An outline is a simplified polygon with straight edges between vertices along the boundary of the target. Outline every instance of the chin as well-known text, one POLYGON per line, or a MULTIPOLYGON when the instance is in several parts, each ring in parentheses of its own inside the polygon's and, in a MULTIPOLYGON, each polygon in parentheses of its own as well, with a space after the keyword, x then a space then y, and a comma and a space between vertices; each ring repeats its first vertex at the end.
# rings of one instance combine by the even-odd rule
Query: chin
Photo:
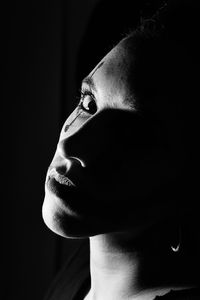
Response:
POLYGON ((53 195, 47 191, 46 191, 44 200, 42 208, 42 216, 45 223, 49 229, 58 235, 59 235, 66 238, 78 238, 80 237, 80 233, 78 229, 79 218, 74 213, 69 210, 67 212, 67 208, 62 206, 60 202, 60 199, 53 195))
POLYGON ((49 229, 53 232, 65 238, 75 239, 86 238, 99 234, 99 230, 95 229, 94 222, 89 222, 88 217, 81 216, 75 213, 65 206, 62 205, 62 201, 57 197, 47 190, 45 196, 42 208, 42 215, 44 222, 49 229), (92 227, 92 232, 91 230, 92 227))

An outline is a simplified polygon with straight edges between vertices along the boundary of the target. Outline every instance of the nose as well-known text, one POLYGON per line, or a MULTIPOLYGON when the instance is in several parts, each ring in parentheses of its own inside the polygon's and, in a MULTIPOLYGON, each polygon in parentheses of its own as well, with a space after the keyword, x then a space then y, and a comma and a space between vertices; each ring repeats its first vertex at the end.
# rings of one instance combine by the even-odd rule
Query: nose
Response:
POLYGON ((80 164, 84 167, 91 165, 95 161, 100 160, 98 161, 106 160, 106 157, 109 157, 112 150, 111 149, 117 144, 113 141, 116 139, 116 122, 111 118, 109 112, 103 112, 98 114, 91 118, 76 131, 70 135, 66 134, 66 138, 63 134, 61 139, 58 144, 58 149, 59 155, 66 159, 70 158, 78 160, 80 164), (115 126, 112 125, 115 124, 115 126))
POLYGON ((141 136, 141 129, 142 127, 136 115, 135 118, 132 113, 119 110, 105 110, 100 112, 88 120, 85 124, 72 134, 62 138, 58 145, 58 150, 61 156, 65 158, 73 158, 79 161, 83 167, 90 166, 94 161, 99 164, 97 165, 110 163, 119 159, 120 157, 136 148, 141 142, 141 137, 144 138, 143 133, 141 136), (133 137, 133 130, 134 132, 134 140, 133 137))
MULTIPOLYGON (((72 161, 78 161, 81 166, 85 168, 85 164, 84 157, 78 150, 74 151, 77 148, 73 145, 74 143, 72 139, 68 137, 68 138, 60 140, 57 147, 58 154, 67 162, 68 168, 69 169, 71 165, 72 161)), ((64 167, 62 165, 59 170, 61 175, 62 172, 64 175, 65 171, 63 168, 64 167)), ((78 142, 77 146, 81 147, 81 146, 78 142)))
MULTIPOLYGON (((75 160, 79 162, 82 167, 86 167, 87 164, 87 166, 97 157, 99 152, 102 151, 102 147, 103 147, 101 140, 100 134, 94 132, 94 128, 90 130, 90 124, 88 124, 88 126, 80 129, 75 133, 74 134, 60 140, 57 147, 57 150, 60 156, 64 158, 66 161, 71 160, 75 160)), ((104 139, 104 143, 106 142, 104 139)))

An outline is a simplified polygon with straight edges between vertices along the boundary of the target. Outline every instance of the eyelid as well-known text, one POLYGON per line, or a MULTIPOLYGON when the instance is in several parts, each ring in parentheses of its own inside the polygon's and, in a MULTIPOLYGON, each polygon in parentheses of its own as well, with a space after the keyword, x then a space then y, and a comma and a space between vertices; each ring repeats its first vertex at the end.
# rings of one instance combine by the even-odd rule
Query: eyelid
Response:
POLYGON ((87 88, 83 88, 82 86, 82 90, 81 88, 80 93, 78 105, 82 105, 80 104, 83 103, 84 97, 89 96, 95 101, 97 107, 97 101, 95 97, 93 92, 89 89, 87 88))
POLYGON ((89 77, 84 78, 82 82, 82 88, 84 84, 85 85, 89 88, 89 89, 95 93, 97 92, 97 89, 93 79, 91 76, 87 76, 89 77))
POLYGON ((81 97, 80 101, 81 100, 83 99, 81 98, 88 95, 92 97, 95 102, 96 102, 95 96, 94 95, 90 89, 82 88, 80 92, 81 96, 80 99, 81 97))

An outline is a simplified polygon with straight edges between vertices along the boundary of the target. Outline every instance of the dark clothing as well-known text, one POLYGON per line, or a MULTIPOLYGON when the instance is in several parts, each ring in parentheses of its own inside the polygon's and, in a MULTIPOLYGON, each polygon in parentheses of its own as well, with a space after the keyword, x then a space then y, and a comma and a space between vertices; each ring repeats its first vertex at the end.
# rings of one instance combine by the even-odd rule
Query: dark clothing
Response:
MULTIPOLYGON (((66 263, 62 269, 58 274, 52 284, 44 300, 83 300, 90 288, 91 280, 90 282, 89 259, 89 252, 88 243, 83 242, 75 252, 72 256, 67 259, 66 263)), ((191 289, 176 291, 171 291, 163 296, 159 296, 155 297, 155 300, 200 300, 200 289, 191 289)))
POLYGON ((90 286, 90 282, 89 259, 89 251, 88 242, 83 241, 83 242, 70 257, 68 257, 65 264, 56 277, 52 283, 48 291, 44 300, 82 300, 85 296, 89 290, 90 286))

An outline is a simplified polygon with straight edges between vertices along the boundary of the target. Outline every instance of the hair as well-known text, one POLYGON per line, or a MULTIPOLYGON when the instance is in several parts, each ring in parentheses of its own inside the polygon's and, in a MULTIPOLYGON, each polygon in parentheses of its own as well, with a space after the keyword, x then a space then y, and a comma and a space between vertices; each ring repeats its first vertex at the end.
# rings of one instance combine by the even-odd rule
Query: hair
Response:
POLYGON ((172 190, 174 194, 168 196, 174 198, 177 203, 178 208, 182 225, 184 229, 185 242, 186 248, 190 248, 193 244, 192 252, 199 251, 200 243, 198 228, 199 205, 198 194, 198 183, 196 166, 198 161, 199 153, 198 139, 199 133, 199 96, 199 79, 197 75, 199 71, 199 52, 198 29, 194 6, 188 6, 188 2, 184 1, 178 5, 166 0, 159 9, 150 17, 142 17, 137 27, 126 35, 124 40, 128 40, 127 49, 134 57, 131 69, 130 67, 129 85, 136 100, 136 109, 143 113, 157 113, 161 111, 165 111, 166 116, 172 124, 172 130, 175 134, 175 125, 179 128, 175 137, 179 143, 180 148, 184 153, 184 158, 180 167, 180 171, 172 190), (173 115, 174 121, 170 120, 173 115))
POLYGON ((125 37, 129 40, 129 51, 135 57, 133 67, 135 76, 130 79, 132 79, 131 86, 133 86, 133 91, 140 100, 159 96, 164 93, 170 98, 173 103, 177 102, 182 98, 181 103, 182 107, 184 104, 182 100, 186 98, 186 106, 192 92, 196 90, 197 52, 195 57, 194 49, 197 49, 198 38, 191 40, 192 31, 188 35, 186 30, 189 26, 188 22, 181 23, 179 12, 165 2, 163 6, 157 10, 155 14, 148 18, 141 18, 140 25, 125 37))

